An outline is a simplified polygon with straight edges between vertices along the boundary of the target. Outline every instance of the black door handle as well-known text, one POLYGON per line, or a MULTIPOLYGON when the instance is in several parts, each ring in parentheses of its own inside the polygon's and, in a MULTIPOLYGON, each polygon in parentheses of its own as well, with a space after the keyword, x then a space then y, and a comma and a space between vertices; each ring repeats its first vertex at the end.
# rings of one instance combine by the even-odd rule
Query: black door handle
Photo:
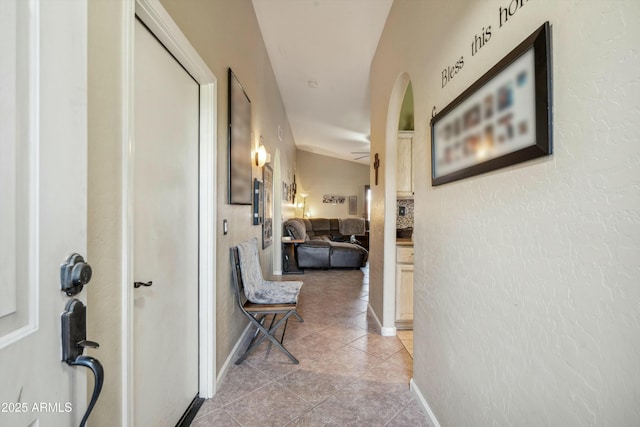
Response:
POLYGON ((64 311, 61 316, 62 330, 62 360, 71 366, 84 366, 91 369, 95 377, 94 388, 90 403, 80 423, 80 427, 84 427, 89 416, 100 394, 104 380, 104 371, 100 362, 96 359, 92 357, 83 355, 84 347, 90 347, 95 348, 99 347, 98 343, 86 340, 86 308, 80 300, 76 299, 72 299, 67 304, 64 311))
POLYGON ((142 286, 148 287, 152 286, 153 282, 151 281, 147 281, 149 282, 134 282, 134 288, 136 288, 136 289, 142 286))
POLYGON ((99 360, 89 356, 80 355, 73 361, 69 364, 72 366, 84 366, 88 368, 93 372, 95 381, 94 382, 94 387, 91 399, 79 426, 80 427, 85 427, 88 418, 96 403, 101 392, 104 380, 104 372, 103 367, 99 361, 99 360))

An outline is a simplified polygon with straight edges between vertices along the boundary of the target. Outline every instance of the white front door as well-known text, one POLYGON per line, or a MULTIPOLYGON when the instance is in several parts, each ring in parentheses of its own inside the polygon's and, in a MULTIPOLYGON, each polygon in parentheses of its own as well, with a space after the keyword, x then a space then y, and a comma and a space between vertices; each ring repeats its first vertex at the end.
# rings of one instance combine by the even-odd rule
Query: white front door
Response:
MULTIPOLYGON (((60 264, 73 251, 86 256, 87 202, 87 54, 86 1, 0 0, 0 426, 77 426, 87 408, 86 368, 70 366, 61 361, 61 314, 70 298, 60 290, 60 264)), ((86 302, 86 290, 76 296, 86 302)), ((87 286, 101 286, 97 282, 87 286)))
POLYGON ((196 82, 141 23, 135 22, 135 68, 134 215, 134 279, 144 284, 134 290, 134 425, 147 426, 175 425, 198 392, 198 264, 199 87, 196 82))

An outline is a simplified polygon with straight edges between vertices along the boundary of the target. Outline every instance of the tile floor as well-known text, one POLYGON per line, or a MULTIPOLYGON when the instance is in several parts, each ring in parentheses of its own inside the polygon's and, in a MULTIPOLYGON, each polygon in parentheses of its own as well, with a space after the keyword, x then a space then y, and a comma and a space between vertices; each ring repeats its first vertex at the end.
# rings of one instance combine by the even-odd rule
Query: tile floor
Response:
MULTIPOLYGON (((301 362, 297 365, 266 341, 241 365, 231 365, 214 398, 205 401, 192 424, 197 427, 214 426, 429 426, 425 415, 409 389, 413 360, 398 337, 381 337, 375 321, 367 314, 368 286, 367 269, 318 271, 308 270, 304 276, 286 276, 281 280, 300 279, 304 281, 298 307, 305 322, 301 323, 293 318, 288 323, 284 345, 301 362)), ((244 351, 247 342, 239 350, 244 351)))
POLYGON ((405 348, 412 358, 413 358, 413 331, 411 330, 401 330, 397 331, 397 336, 405 348))

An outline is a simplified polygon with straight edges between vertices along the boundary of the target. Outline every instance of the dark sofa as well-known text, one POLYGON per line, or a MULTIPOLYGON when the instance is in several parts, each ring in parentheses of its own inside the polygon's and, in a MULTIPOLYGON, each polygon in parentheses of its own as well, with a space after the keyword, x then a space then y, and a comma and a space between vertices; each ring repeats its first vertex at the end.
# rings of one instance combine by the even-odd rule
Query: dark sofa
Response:
POLYGON ((300 268, 359 268, 365 266, 368 258, 368 238, 367 223, 363 220, 351 218, 345 219, 333 219, 317 218, 309 219, 296 218, 285 221, 284 226, 285 233, 293 239, 300 240, 305 240, 305 243, 298 244, 296 250, 297 263, 300 268))

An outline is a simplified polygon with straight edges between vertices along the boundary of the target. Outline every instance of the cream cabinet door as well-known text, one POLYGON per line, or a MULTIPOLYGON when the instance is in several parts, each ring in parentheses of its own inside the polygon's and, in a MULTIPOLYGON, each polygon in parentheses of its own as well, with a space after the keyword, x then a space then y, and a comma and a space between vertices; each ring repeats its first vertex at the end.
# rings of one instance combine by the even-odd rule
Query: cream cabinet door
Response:
POLYGON ((413 321, 413 292, 414 270, 414 264, 397 264, 396 273, 396 321, 403 322, 413 321))
POLYGON ((398 197, 413 197, 414 190, 413 185, 413 132, 400 132, 397 141, 396 181, 396 191, 398 197))

